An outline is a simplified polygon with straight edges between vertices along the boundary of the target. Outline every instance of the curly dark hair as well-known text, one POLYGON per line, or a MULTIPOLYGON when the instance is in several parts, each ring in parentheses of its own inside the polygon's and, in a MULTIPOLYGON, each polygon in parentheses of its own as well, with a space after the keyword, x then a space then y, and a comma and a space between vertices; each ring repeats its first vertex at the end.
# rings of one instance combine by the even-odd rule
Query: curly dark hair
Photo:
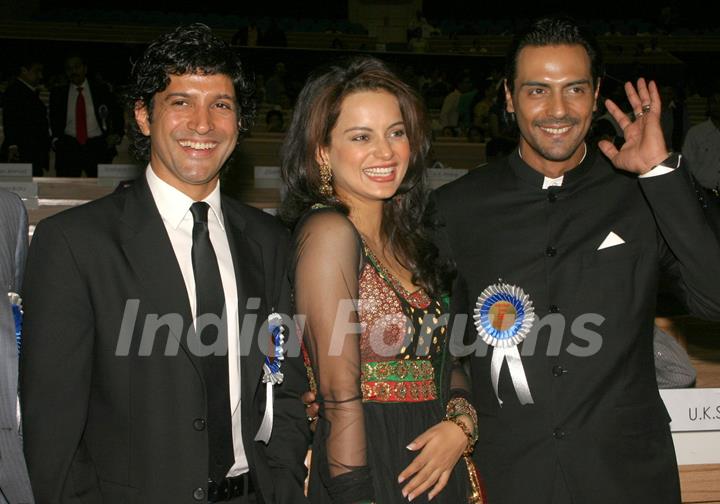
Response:
MULTIPOLYGON (((199 22, 185 26, 177 27, 174 31, 163 35, 150 44, 138 61, 133 65, 130 82, 126 95, 126 103, 129 113, 129 117, 133 118, 135 109, 139 107, 147 107, 149 120, 152 120, 153 102, 156 94, 163 91, 169 84, 171 75, 181 76, 191 74, 214 75, 227 75, 232 81, 235 91, 238 114, 239 129, 242 134, 251 127, 255 116, 255 104, 253 98, 253 87, 244 74, 238 54, 230 45, 213 35, 209 27, 199 22)), ((131 151, 138 160, 146 162, 150 159, 150 138, 143 135, 135 121, 131 120, 130 133, 131 151)))
POLYGON ((452 274, 450 264, 440 262, 437 248, 431 241, 425 217, 428 192, 426 181, 425 159, 430 145, 429 130, 422 102, 416 93, 381 61, 370 56, 357 57, 315 73, 308 79, 297 100, 291 122, 282 149, 281 172, 288 189, 279 213, 280 217, 290 228, 294 228, 298 221, 313 205, 318 203, 334 207, 347 215, 350 210, 334 196, 324 196, 320 190, 321 183, 316 151, 318 147, 330 145, 332 131, 339 117, 344 99, 352 93, 370 90, 385 90, 397 98, 409 142, 411 154, 407 172, 396 194, 384 202, 381 235, 392 247, 398 261, 412 273, 413 283, 421 286, 432 295, 439 295, 449 290, 452 274))
POLYGON ((544 17, 533 21, 528 27, 515 36, 508 50, 505 70, 506 82, 509 90, 514 92, 514 83, 517 72, 517 58, 522 49, 528 46, 535 47, 541 47, 557 45, 580 45, 585 49, 589 57, 591 64, 592 85, 596 87, 604 72, 602 56, 597 43, 592 33, 569 16, 559 15, 557 16, 544 17))

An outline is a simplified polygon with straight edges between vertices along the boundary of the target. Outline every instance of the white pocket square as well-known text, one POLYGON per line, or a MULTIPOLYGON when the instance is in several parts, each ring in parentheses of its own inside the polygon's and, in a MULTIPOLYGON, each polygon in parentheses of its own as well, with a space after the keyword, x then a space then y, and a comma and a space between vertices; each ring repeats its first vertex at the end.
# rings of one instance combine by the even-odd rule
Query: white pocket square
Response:
POLYGON ((600 245, 597 250, 600 250, 612 247, 626 243, 622 238, 615 233, 611 231, 600 245))

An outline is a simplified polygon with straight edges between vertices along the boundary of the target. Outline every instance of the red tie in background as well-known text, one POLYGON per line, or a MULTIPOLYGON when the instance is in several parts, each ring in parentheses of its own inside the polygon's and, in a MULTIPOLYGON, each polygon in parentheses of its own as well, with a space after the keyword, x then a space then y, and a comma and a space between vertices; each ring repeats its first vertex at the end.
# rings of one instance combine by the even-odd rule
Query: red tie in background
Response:
POLYGON ((87 141, 88 137, 87 130, 87 124, 85 100, 83 94, 83 86, 77 87, 78 93, 75 110, 76 130, 76 138, 79 144, 84 145, 87 141))

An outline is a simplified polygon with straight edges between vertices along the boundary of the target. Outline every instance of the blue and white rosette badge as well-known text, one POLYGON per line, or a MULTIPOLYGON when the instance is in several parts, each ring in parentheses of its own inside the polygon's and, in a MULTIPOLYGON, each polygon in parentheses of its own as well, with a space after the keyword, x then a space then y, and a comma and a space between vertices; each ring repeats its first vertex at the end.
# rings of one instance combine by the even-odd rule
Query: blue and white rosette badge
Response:
POLYGON ((488 286, 478 297, 474 314, 475 326, 481 339, 493 348, 491 364, 491 381, 500 406, 504 403, 499 397, 498 386, 500 372, 504 362, 507 361, 512 381, 521 404, 533 404, 533 400, 517 346, 527 337, 535 320, 534 308, 529 296, 519 287, 505 283, 500 279, 498 283, 488 286))
POLYGON ((268 328, 271 334, 273 346, 273 357, 266 356, 263 366, 264 375, 262 380, 266 385, 266 408, 261 425, 255 437, 255 441, 262 441, 267 444, 271 435, 273 424, 274 397, 273 392, 273 386, 282 383, 284 378, 281 368, 284 357, 285 327, 282 323, 282 317, 277 313, 271 313, 268 317, 268 328))

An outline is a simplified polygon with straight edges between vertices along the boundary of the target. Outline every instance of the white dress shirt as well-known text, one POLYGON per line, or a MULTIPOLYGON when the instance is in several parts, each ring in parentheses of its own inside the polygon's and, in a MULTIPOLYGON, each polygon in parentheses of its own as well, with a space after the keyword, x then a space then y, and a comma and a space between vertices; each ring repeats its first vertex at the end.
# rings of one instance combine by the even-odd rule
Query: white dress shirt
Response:
POLYGON ((67 106, 67 117, 66 121, 65 134, 72 137, 76 137, 76 123, 75 114, 78 95, 78 87, 82 87, 85 101, 87 131, 88 139, 98 137, 102 135, 102 131, 96 117, 94 109, 94 104, 88 81, 86 80, 79 86, 69 82, 69 88, 67 106))
MULTIPOLYGON (((249 470, 241 433, 241 414, 239 330, 237 285, 233 262, 222 213, 219 182, 215 189, 203 201, 209 204, 208 221, 210 239, 217 257, 226 305, 228 330, 228 360, 230 407, 232 418, 232 433, 235 462, 227 476, 236 476, 249 470)), ((159 178, 149 165, 146 171, 146 179, 168 234, 184 280, 193 316, 196 317, 196 299, 195 282, 191 256, 193 220, 190 208, 195 201, 183 193, 159 178)))

